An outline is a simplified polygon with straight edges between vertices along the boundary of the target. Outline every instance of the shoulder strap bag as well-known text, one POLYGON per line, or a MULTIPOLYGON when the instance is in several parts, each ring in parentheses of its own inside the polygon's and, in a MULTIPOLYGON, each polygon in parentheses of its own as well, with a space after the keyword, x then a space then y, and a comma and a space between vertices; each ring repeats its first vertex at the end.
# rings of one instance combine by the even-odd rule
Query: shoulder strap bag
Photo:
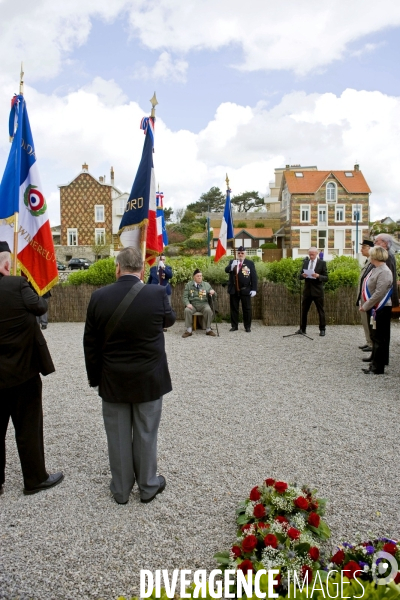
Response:
POLYGON ((102 348, 103 351, 118 322, 122 318, 129 307, 133 302, 137 296, 144 287, 144 283, 139 280, 138 283, 132 285, 130 289, 118 306, 110 318, 105 328, 105 336, 102 348))

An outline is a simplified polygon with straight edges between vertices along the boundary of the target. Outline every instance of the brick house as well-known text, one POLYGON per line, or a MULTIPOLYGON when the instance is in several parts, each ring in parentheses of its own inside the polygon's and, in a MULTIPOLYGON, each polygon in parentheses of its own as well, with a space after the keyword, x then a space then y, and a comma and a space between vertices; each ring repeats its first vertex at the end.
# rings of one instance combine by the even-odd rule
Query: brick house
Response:
POLYGON ((125 196, 114 184, 114 172, 111 166, 110 183, 106 183, 105 177, 95 178, 89 171, 88 165, 84 164, 80 173, 68 184, 59 185, 60 193, 60 208, 61 224, 60 245, 56 249, 58 260, 67 261, 73 257, 81 257, 95 260, 95 247, 108 246, 112 252, 114 244, 118 244, 115 233, 116 233, 124 208, 121 203, 125 200, 125 196))
POLYGON ((359 244, 363 238, 369 236, 369 196, 371 191, 357 163, 352 171, 335 171, 303 170, 301 166, 292 167, 288 165, 283 173, 279 196, 281 207, 281 227, 274 235, 279 247, 283 249, 283 256, 292 254, 293 258, 306 255, 310 246, 315 246, 324 252, 324 258, 329 260, 336 255, 356 255, 359 251, 359 244))

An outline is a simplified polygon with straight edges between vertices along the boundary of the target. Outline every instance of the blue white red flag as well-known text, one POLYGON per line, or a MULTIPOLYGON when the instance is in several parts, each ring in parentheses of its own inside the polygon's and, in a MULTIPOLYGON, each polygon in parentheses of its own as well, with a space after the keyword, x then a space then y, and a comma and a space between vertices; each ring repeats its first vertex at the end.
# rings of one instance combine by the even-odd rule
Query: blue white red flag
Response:
POLYGON ((132 246, 140 249, 142 234, 147 228, 146 245, 146 260, 151 264, 162 250, 162 244, 160 247, 157 229, 156 212, 156 198, 155 179, 153 161, 154 135, 154 117, 146 117, 142 119, 140 127, 144 130, 145 140, 141 159, 127 204, 120 224, 119 235, 123 247, 132 246))
POLYGON ((215 256, 214 261, 218 262, 222 256, 226 255, 228 242, 234 239, 234 231, 232 213, 230 194, 231 191, 228 186, 226 193, 226 201, 223 218, 221 224, 220 233, 215 256))
POLYGON ((163 200, 164 196, 162 192, 158 191, 156 195, 157 217, 157 227, 159 242, 163 248, 168 245, 168 235, 166 230, 164 210, 163 204, 163 200))
POLYGON ((13 249, 14 213, 18 213, 18 240, 17 257, 22 270, 37 292, 42 295, 58 282, 58 272, 54 247, 46 203, 38 172, 36 154, 25 101, 21 94, 13 98, 9 122, 10 136, 13 140, 9 156, 0 186, 0 240, 6 241, 13 249))

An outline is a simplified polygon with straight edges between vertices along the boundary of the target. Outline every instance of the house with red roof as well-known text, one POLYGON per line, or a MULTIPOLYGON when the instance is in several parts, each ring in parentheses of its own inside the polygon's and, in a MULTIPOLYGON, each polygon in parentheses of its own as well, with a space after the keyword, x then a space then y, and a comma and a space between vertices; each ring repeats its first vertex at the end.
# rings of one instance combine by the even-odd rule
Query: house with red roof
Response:
POLYGON ((357 163, 352 171, 321 171, 315 168, 311 170, 303 169, 300 165, 292 166, 287 165, 283 172, 279 194, 279 201, 281 205, 281 227, 274 235, 279 248, 283 249, 283 255, 295 257, 307 255, 309 247, 314 246, 323 251, 325 259, 329 260, 337 255, 357 256, 362 239, 368 237, 369 229, 369 198, 371 191, 357 163))

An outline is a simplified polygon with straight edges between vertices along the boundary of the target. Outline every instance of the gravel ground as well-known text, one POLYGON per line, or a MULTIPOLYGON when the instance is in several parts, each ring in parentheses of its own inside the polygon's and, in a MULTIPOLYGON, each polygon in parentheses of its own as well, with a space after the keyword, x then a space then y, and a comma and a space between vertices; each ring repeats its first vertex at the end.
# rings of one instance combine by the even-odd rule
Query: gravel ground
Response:
POLYGON ((326 338, 319 338, 316 326, 308 329, 313 341, 298 336, 282 339, 295 328, 267 327, 255 322, 250 336, 242 330, 230 334, 228 324, 219 325, 220 338, 210 338, 200 330, 190 338, 182 340, 183 324, 178 322, 165 336, 174 391, 165 398, 159 441, 159 471, 167 478, 167 489, 149 505, 141 505, 136 487, 127 506, 118 506, 110 495, 107 451, 99 397, 87 386, 83 360, 81 323, 55 323, 45 333, 58 371, 44 379, 45 445, 48 471, 64 470, 66 481, 52 490, 28 497, 22 495, 22 478, 11 424, 7 440, 8 462, 4 495, 0 499, 0 598, 54 600, 96 599, 113 600, 119 595, 138 594, 139 570, 214 568, 213 553, 228 548, 235 535, 235 508, 252 487, 268 476, 315 486, 328 501, 327 518, 335 542, 373 531, 400 537, 398 465, 400 356, 400 325, 392 326, 391 365, 384 376, 367 376, 362 373, 361 352, 356 347, 363 342, 362 327, 329 326, 326 338))

